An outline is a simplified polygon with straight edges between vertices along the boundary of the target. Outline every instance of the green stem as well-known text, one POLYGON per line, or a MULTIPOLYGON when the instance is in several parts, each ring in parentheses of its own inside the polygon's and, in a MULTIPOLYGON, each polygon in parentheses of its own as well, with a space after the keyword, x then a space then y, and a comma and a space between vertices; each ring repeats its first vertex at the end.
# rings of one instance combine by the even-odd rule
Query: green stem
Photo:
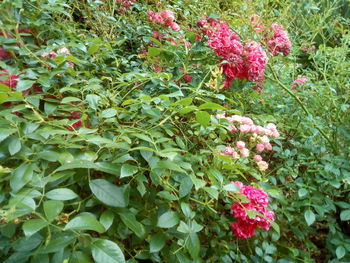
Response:
MULTIPOLYGON (((271 65, 268 65, 274 77, 274 79, 270 78, 269 79, 276 82, 278 85, 296 100, 306 114, 312 116, 312 115, 299 98, 299 97, 294 94, 289 88, 280 81, 276 73, 272 67, 271 65)), ((333 148, 333 152, 336 153, 337 153, 337 148, 336 146, 324 132, 323 130, 316 125, 316 123, 314 123, 314 126, 326 140, 331 146, 333 148)))

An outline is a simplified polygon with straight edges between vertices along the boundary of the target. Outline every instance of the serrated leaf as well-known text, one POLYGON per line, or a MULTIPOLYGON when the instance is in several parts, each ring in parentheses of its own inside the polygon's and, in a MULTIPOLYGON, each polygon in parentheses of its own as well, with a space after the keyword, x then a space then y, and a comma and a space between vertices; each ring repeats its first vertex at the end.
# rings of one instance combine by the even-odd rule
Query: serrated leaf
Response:
POLYGON ((99 233, 101 233, 105 232, 105 230, 104 226, 93 217, 92 216, 84 215, 79 215, 68 222, 65 227, 64 230, 71 230, 69 229, 76 230, 90 230, 95 231, 99 233))

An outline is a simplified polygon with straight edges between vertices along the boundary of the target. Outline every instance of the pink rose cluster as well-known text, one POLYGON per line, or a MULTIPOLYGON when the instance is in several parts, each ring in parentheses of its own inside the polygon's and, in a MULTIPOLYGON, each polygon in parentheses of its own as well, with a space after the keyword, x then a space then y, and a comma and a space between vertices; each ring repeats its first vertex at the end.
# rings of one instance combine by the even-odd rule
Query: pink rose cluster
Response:
POLYGON ((216 119, 225 119, 229 122, 228 129, 233 133, 240 132, 249 136, 247 142, 241 140, 236 142, 235 148, 231 146, 227 146, 222 154, 230 156, 234 159, 239 159, 242 157, 246 157, 248 158, 251 154, 251 152, 255 152, 253 159, 257 166, 260 171, 264 171, 268 169, 268 163, 264 160, 260 154, 265 150, 270 151, 272 150, 272 146, 269 138, 278 138, 280 135, 274 123, 268 123, 265 128, 259 125, 255 125, 252 119, 248 117, 237 115, 229 116, 227 117, 224 113, 220 113, 216 115, 216 119))
POLYGON ((296 79, 295 79, 292 84, 292 88, 295 89, 299 86, 303 84, 308 80, 307 77, 301 77, 296 79))
POLYGON ((127 9, 131 8, 131 7, 134 2, 133 0, 115 0, 116 5, 117 4, 120 4, 121 7, 120 8, 118 11, 120 13, 125 13, 127 9))
POLYGON ((149 19, 150 21, 163 25, 170 27, 171 29, 175 31, 179 31, 180 30, 180 26, 174 21, 175 19, 174 14, 172 11, 168 10, 164 10, 157 13, 156 13, 152 11, 148 11, 149 19))
POLYGON ((267 193, 262 190, 263 189, 256 188, 250 185, 244 185, 242 182, 236 181, 231 183, 236 185, 240 188, 239 193, 245 196, 250 202, 245 203, 241 202, 236 202, 232 204, 233 216, 238 220, 232 223, 231 227, 236 237, 241 238, 247 238, 252 237, 255 233, 257 227, 261 228, 269 231, 271 224, 274 220, 274 212, 266 208, 268 204, 269 199, 267 193), (248 215, 248 211, 252 211, 251 216, 248 215))
MULTIPOLYGON (((41 57, 46 58, 52 58, 50 59, 57 57, 59 55, 63 54, 67 56, 71 56, 72 55, 69 49, 65 47, 62 47, 57 50, 57 53, 54 51, 53 50, 48 53, 45 53, 47 52, 41 54, 41 57)), ((68 66, 72 68, 74 68, 74 63, 70 61, 67 61, 68 66)))
POLYGON ((237 78, 242 79, 247 79, 256 82, 260 82, 264 80, 264 75, 265 69, 268 59, 266 54, 259 42, 251 41, 244 43, 242 43, 239 36, 229 28, 228 23, 211 18, 207 18, 198 22, 197 25, 201 28, 203 33, 207 35, 209 39, 208 42, 209 47, 214 51, 221 61, 226 61, 221 66, 226 77, 224 88, 229 88, 233 79, 237 78))
POLYGON ((273 23, 271 26, 271 30, 273 35, 271 37, 267 37, 266 40, 268 47, 269 51, 275 56, 278 56, 280 52, 281 53, 285 56, 287 56, 290 52, 291 46, 291 42, 288 36, 288 35, 287 31, 285 31, 283 26, 277 23, 273 23))

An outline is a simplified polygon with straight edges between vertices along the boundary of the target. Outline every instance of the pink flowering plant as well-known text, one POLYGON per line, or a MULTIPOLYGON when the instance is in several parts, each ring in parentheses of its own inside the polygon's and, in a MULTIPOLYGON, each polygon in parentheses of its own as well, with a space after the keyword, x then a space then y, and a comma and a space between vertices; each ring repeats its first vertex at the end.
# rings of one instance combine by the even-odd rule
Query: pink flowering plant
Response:
MULTIPOLYGON (((0 207, 0 263, 54 263, 215 262, 315 262, 348 262, 350 253, 348 223, 350 219, 348 150, 349 138, 349 103, 347 47, 349 37, 339 37, 340 32, 346 32, 346 20, 334 19, 331 29, 323 24, 315 30, 302 31, 308 24, 295 27, 304 21, 324 20, 315 12, 323 8, 321 3, 286 3, 266 1, 147 1, 125 0, 83 1, 14 0, 0 2, 0 207), (337 33, 328 35, 334 29, 337 33)), ((336 7, 330 7, 324 19, 330 22, 336 7)))

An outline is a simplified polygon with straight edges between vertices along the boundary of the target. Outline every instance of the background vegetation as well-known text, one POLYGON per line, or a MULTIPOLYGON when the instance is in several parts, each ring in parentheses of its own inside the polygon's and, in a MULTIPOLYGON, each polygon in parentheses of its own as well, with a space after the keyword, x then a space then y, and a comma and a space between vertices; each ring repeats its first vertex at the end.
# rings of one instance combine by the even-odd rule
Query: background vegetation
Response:
POLYGON ((120 4, 110 0, 3 0, 0 4, 1 17, 0 56, 0 164, 0 258, 3 263, 20 262, 41 263, 134 262, 350 262, 350 84, 349 79, 350 9, 348 1, 284 1, 280 0, 234 1, 222 0, 136 1, 123 13, 120 4), (223 19, 244 39, 262 40, 251 28, 250 15, 259 14, 266 26, 278 21, 288 32, 293 45, 289 56, 270 56, 261 93, 252 88, 256 85, 248 81, 235 81, 230 89, 223 90, 219 61, 204 39, 196 41, 197 22, 205 16, 223 19), (273 151, 263 157, 269 161, 269 169, 263 173, 247 161, 237 162, 218 154, 218 150, 234 141, 225 125, 214 117, 219 110, 229 115, 237 114, 248 116, 261 125, 274 121, 281 135, 274 143, 273 151), (270 196, 269 208, 275 212, 275 222, 269 231, 259 230, 253 238, 237 239, 229 228, 233 220, 231 208, 232 201, 230 182, 236 180, 263 188, 270 196), (149 21, 147 11, 157 12, 165 9, 173 10, 181 30, 177 32, 149 21), (170 35, 178 43, 152 38, 154 31, 170 35), (309 81, 292 89, 293 80, 306 76, 309 81), (185 81, 184 75, 191 75, 192 81, 185 81))

